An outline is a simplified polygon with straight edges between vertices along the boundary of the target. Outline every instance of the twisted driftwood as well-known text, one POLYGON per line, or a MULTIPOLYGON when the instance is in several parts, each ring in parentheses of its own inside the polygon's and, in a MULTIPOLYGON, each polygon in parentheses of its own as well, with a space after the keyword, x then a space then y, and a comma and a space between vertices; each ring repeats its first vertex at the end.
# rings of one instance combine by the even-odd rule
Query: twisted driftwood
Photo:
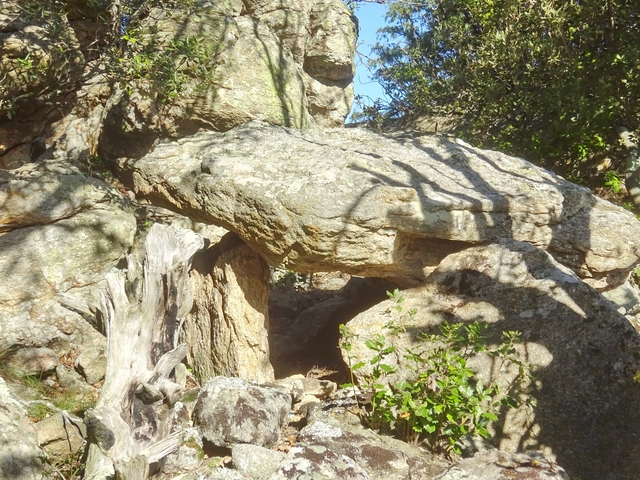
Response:
POLYGON ((145 243, 146 253, 142 268, 133 256, 129 254, 127 274, 111 272, 107 277, 107 291, 101 297, 101 311, 104 317, 107 337, 107 372, 97 405, 85 416, 90 444, 85 478, 102 479, 113 477, 124 480, 143 480, 149 477, 151 464, 157 462, 177 448, 182 440, 180 433, 170 433, 174 407, 181 389, 172 379, 174 367, 186 356, 187 348, 185 344, 177 344, 181 323, 191 309, 193 297, 188 275, 193 254, 203 246, 202 239, 192 232, 156 224, 151 227, 145 243))

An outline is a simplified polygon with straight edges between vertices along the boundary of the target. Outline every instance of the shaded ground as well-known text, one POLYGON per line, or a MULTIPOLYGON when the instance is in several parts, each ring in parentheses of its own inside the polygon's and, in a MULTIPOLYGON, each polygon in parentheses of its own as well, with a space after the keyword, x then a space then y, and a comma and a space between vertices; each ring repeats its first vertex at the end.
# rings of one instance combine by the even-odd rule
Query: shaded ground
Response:
POLYGON ((348 370, 342 359, 338 346, 339 336, 339 326, 346 323, 358 314, 387 298, 386 290, 394 290, 395 285, 385 280, 354 277, 340 272, 318 273, 310 275, 301 275, 288 272, 284 277, 274 279, 270 296, 269 315, 270 319, 269 336, 271 359, 276 378, 282 378, 295 374, 325 378, 341 383, 348 379, 348 370))

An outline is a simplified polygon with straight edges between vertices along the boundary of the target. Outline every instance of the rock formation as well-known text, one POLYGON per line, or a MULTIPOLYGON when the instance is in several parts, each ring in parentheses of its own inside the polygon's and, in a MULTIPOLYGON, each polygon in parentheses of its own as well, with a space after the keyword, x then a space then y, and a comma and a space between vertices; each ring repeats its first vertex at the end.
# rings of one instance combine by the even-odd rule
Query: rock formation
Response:
POLYGON ((267 338, 268 316, 268 285, 269 269, 263 259, 233 234, 229 233, 209 249, 202 252, 196 257, 191 274, 195 294, 193 309, 183 328, 182 338, 189 348, 188 361, 198 379, 203 383, 217 375, 239 377, 246 380, 266 382, 274 379, 274 373, 271 365, 267 338))
MULTIPOLYGON (((451 480, 458 478, 569 478, 556 461, 574 478, 636 480, 640 470, 638 370, 640 294, 628 277, 640 260, 640 225, 633 215, 524 160, 472 147, 453 138, 394 128, 381 135, 361 128, 340 128, 350 108, 357 26, 341 0, 163 0, 120 2, 6 0, 0 6, 0 408, 0 480, 47 478, 45 449, 58 455, 89 445, 88 471, 97 480, 116 470, 121 478, 197 479, 412 478, 451 480), (337 325, 377 302, 391 283, 406 287, 404 309, 418 308, 404 334, 387 332, 389 303, 378 304, 349 323, 362 341, 381 331, 398 346, 419 344, 417 332, 436 328, 442 320, 488 321, 492 342, 505 330, 520 330, 524 343, 517 352, 536 367, 530 389, 538 407, 513 411, 491 426, 499 451, 486 445, 453 462, 361 427, 352 391, 315 376, 327 373, 326 365, 304 372, 294 358, 301 351, 311 359, 337 356, 337 325), (341 271, 341 285, 306 304, 300 299, 270 307, 288 313, 275 330, 269 320, 270 266, 301 273, 341 271), (33 430, 24 407, 37 405, 50 417, 33 430), (53 399, 74 401, 87 426, 53 399), (274 381, 274 357, 282 372, 304 374, 274 381)), ((489 374, 490 358, 479 356, 472 365, 481 377, 489 374)), ((351 352, 365 358, 370 352, 358 343, 351 352)), ((442 119, 421 128, 442 131, 442 119)))
MULTIPOLYGON (((193 133, 202 128, 224 131, 253 119, 300 128, 342 125, 352 105, 356 27, 348 9, 340 0, 307 0, 303 2, 196 1, 164 6, 159 1, 141 5, 117 34, 125 33, 116 50, 105 48, 102 42, 111 35, 104 19, 113 13, 70 0, 62 1, 52 13, 36 1, 24 6, 17 0, 9 0, 0 7, 1 58, 0 121, 5 115, 10 122, 0 122, 0 166, 14 168, 43 154, 48 158, 80 160, 93 156, 139 156, 150 150, 159 138, 175 138, 193 133), (103 56, 96 58, 96 44, 104 49, 103 56), (57 102, 61 108, 51 108, 50 102, 57 102), (74 92, 77 83, 84 85, 74 92)), ((119 14, 113 21, 123 21, 119 14)))
MULTIPOLYGON (((421 333, 433 333, 443 321, 453 323, 488 322, 490 342, 499 343, 503 331, 519 331, 523 335, 518 355, 534 367, 534 381, 530 393, 535 400, 535 408, 525 405, 507 414, 500 427, 496 443, 503 450, 542 450, 557 457, 557 461, 573 475, 582 478, 606 478, 608 474, 620 478, 631 478, 640 467, 635 439, 640 435, 640 396, 633 378, 639 367, 640 336, 625 318, 616 311, 616 307, 542 250, 529 244, 505 239, 488 246, 473 247, 445 258, 422 286, 403 291, 402 313, 397 312, 391 299, 359 315, 346 325, 357 338, 350 355, 367 363, 376 353, 365 347, 365 342, 382 332, 390 345, 397 346, 396 352, 384 361, 389 364, 407 364, 403 359, 407 348, 415 349, 421 347, 421 333), (392 320, 402 327, 396 334, 384 326, 392 320), (415 308, 418 312, 411 317, 405 313, 415 308)), ((502 386, 510 383, 515 372, 511 370, 497 372, 494 358, 479 356, 471 367, 487 385, 492 376, 498 375, 502 386)), ((402 370, 388 381, 392 383, 411 373, 402 370)), ((358 377, 368 374, 366 368, 353 372, 358 377)))
POLYGON ((109 270, 114 267, 132 243, 136 222, 128 202, 119 191, 96 179, 83 175, 77 168, 56 162, 43 162, 8 171, 0 170, 0 282, 0 350, 5 351, 14 346, 42 347, 51 345, 60 356, 69 352, 69 343, 95 345, 103 337, 75 309, 66 307, 74 304, 72 296, 83 299, 95 297, 95 293, 86 293, 96 284, 102 281, 109 270))
POLYGON ((494 152, 478 150, 460 141, 431 136, 407 137, 387 137, 359 129, 338 129, 326 131, 301 131, 252 123, 223 134, 207 132, 176 142, 159 145, 154 152, 137 161, 122 160, 118 167, 138 194, 202 221, 217 224, 235 232, 273 266, 281 264, 301 272, 338 270, 357 275, 389 278, 402 285, 418 285, 448 254, 482 243, 508 237, 540 246, 591 284, 603 289, 622 284, 640 256, 640 225, 631 213, 593 196, 587 189, 577 186, 523 160, 494 152))

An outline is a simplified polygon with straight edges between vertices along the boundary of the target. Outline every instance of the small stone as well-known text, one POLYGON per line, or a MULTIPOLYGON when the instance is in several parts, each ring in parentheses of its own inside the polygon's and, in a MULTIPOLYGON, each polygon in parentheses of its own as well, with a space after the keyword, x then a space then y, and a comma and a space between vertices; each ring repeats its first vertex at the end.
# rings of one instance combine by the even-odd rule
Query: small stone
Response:
POLYGON ((238 378, 215 377, 203 387, 195 407, 193 417, 194 423, 200 430, 206 440, 221 448, 243 443, 272 447, 278 442, 280 431, 291 408, 291 396, 276 388, 250 383, 238 378))
POLYGON ((86 428, 82 422, 75 424, 65 419, 61 413, 57 413, 47 418, 46 418, 35 424, 39 444, 51 455, 56 456, 63 456, 78 450, 84 445, 84 439, 86 436, 86 428))
POLYGON ((86 383, 83 377, 73 370, 70 370, 61 365, 56 368, 56 374, 60 387, 69 392, 82 396, 90 396, 94 394, 94 389, 86 383))
POLYGON ((53 350, 46 348, 24 348, 15 353, 9 360, 9 365, 26 375, 35 375, 42 376, 54 371, 59 364, 57 356, 53 350))
POLYGON ((232 449, 232 455, 234 468, 253 479, 260 480, 267 479, 271 474, 275 472, 279 464, 286 456, 284 453, 254 445, 244 444, 237 444, 232 449))
POLYGON ((102 347, 95 348, 88 348, 78 356, 75 365, 76 369, 85 379, 87 383, 92 385, 104 379, 106 371, 106 356, 102 347))

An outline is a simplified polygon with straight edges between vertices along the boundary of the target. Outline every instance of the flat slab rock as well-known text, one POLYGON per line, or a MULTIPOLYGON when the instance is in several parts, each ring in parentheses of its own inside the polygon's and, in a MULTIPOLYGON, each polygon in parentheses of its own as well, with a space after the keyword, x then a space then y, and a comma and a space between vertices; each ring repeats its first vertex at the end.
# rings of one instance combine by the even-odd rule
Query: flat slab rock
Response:
POLYGON ((425 453, 416 447, 390 437, 379 435, 358 425, 349 425, 327 417, 315 421, 302 430, 297 442, 291 449, 276 471, 270 476, 268 480, 318 480, 330 478, 360 480, 401 480, 409 478, 418 478, 427 479, 432 478, 444 470, 446 463, 425 453))
POLYGON ((437 476, 434 480, 561 480, 570 480, 569 475, 560 467, 540 452, 511 453, 495 450, 490 450, 462 460, 441 475, 437 476))
POLYGON ((121 159, 119 166, 137 193, 199 221, 217 224, 235 232, 272 265, 286 264, 288 268, 303 272, 338 270, 357 275, 391 278, 405 285, 417 284, 447 255, 476 244, 506 237, 531 243, 545 249, 596 287, 621 284, 640 257, 640 224, 631 213, 591 195, 589 191, 521 159, 473 148, 462 141, 435 136, 385 136, 361 129, 295 130, 253 122, 224 133, 206 132, 160 146, 138 161, 121 159))

